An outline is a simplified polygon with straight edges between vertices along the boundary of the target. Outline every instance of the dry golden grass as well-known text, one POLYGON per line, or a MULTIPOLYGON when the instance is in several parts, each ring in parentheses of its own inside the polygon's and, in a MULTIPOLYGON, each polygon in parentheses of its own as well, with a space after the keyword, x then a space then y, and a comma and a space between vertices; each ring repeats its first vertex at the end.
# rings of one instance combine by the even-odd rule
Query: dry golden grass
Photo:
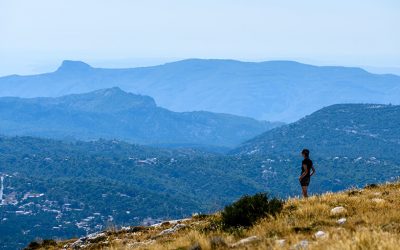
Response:
POLYGON ((229 233, 213 228, 213 223, 219 215, 215 215, 204 219, 195 219, 185 222, 188 226, 172 234, 161 236, 156 236, 162 231, 172 225, 165 225, 158 228, 153 228, 135 233, 116 233, 108 237, 107 244, 88 246, 88 249, 146 249, 150 250, 173 249, 188 249, 196 244, 204 250, 213 249, 227 249, 232 244, 246 237, 257 236, 257 241, 239 246, 234 249, 296 249, 296 244, 304 240, 308 241, 307 249, 330 249, 334 250, 378 249, 400 249, 400 183, 391 183, 372 188, 357 190, 350 190, 339 193, 329 193, 311 197, 307 199, 292 198, 286 201, 283 211, 275 218, 265 218, 251 228, 229 233), (331 215, 331 209, 338 206, 343 206, 347 211, 340 215, 331 215), (211 242, 213 237, 218 237, 218 242, 226 242, 226 246, 213 247, 211 242), (314 237, 317 231, 322 231, 326 233, 326 237, 318 238, 314 237), (340 225, 336 221, 344 216, 347 220, 344 224, 340 225), (286 240, 282 246, 277 240, 286 240))

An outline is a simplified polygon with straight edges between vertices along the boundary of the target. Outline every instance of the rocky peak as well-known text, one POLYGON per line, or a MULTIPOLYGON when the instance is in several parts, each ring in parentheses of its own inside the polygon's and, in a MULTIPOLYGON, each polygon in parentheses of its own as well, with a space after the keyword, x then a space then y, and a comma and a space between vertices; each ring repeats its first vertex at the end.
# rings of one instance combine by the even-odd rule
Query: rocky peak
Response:
POLYGON ((60 66, 57 70, 57 72, 73 72, 86 71, 92 69, 94 69, 89 65, 81 61, 64 60, 60 66))

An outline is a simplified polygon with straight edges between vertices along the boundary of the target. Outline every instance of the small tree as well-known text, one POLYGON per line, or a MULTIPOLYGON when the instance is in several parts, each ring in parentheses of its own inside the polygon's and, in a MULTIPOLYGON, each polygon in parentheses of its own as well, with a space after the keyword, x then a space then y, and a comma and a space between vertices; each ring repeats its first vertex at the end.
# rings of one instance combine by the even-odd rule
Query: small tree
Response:
POLYGON ((274 216, 282 210, 283 205, 283 201, 275 198, 268 201, 268 195, 265 193, 259 193, 252 196, 246 195, 242 197, 237 201, 230 205, 226 206, 222 212, 222 223, 224 228, 241 227, 247 227, 251 226, 258 220, 266 216, 270 215, 274 216))

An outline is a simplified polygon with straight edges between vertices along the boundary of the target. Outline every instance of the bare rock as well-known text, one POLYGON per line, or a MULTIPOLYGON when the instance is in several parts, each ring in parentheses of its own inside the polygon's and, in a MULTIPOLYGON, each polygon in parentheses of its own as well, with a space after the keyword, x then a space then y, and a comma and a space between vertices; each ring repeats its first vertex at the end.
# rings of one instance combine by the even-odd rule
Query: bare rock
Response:
POLYGON ((286 240, 284 239, 280 239, 275 241, 276 245, 278 245, 280 247, 284 247, 286 243, 286 240))
POLYGON ((161 234, 158 235, 162 236, 161 235, 171 234, 176 232, 181 229, 186 227, 186 225, 184 224, 177 224, 173 226, 173 227, 166 229, 159 233, 161 234))
POLYGON ((333 215, 338 215, 347 213, 347 209, 341 206, 337 206, 339 207, 336 207, 332 209, 331 208, 330 214, 333 215))
POLYGON ((342 225, 347 221, 347 219, 343 217, 344 218, 341 218, 337 220, 337 224, 342 225))
POLYGON ((309 244, 310 243, 306 240, 303 240, 298 243, 294 245, 294 249, 298 250, 303 249, 307 249, 309 244))
POLYGON ((125 226, 127 227, 122 227, 120 231, 120 232, 133 233, 142 231, 146 230, 146 227, 144 226, 125 226))
POLYGON ((107 238, 106 234, 103 232, 99 233, 96 233, 90 234, 84 237, 82 237, 70 245, 71 248, 76 249, 84 247, 93 243, 97 243, 106 240, 107 238))
POLYGON ((252 243, 257 241, 261 239, 257 236, 252 236, 242 239, 235 243, 230 246, 232 247, 236 247, 252 243))
POLYGON ((319 239, 324 238, 328 237, 327 236, 327 234, 323 231, 319 231, 314 234, 315 238, 319 239))

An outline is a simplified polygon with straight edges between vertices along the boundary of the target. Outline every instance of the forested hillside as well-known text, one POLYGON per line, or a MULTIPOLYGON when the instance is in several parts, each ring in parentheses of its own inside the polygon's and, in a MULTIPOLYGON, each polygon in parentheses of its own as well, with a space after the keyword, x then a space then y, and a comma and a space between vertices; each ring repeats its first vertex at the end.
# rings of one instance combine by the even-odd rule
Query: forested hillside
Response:
POLYGON ((234 161, 230 161, 223 157, 193 150, 162 150, 128 144, 120 141, 103 141, 66 143, 59 141, 22 137, 1 137, 0 142, 0 173, 3 185, 0 212, 2 219, 0 223, 0 244, 11 249, 22 246, 36 237, 70 237, 82 235, 113 225, 153 223, 160 219, 175 218, 190 215, 195 212, 215 211, 244 193, 252 193, 262 190, 261 178, 257 172, 252 173, 242 168, 234 161))
POLYGON ((333 190, 334 191, 341 190, 347 187, 397 179, 400 175, 400 125, 400 106, 390 105, 362 104, 340 104, 324 108, 296 122, 272 130, 250 140, 231 152, 242 160, 251 162, 257 159, 263 163, 264 169, 263 173, 269 190, 283 194, 296 192, 300 172, 301 150, 306 147, 311 150, 311 157, 317 169, 317 173, 311 182, 311 190, 317 192, 333 190))
POLYGON ((116 140, 99 140, 88 142, 67 142, 27 137, 2 137, 0 141, 0 173, 4 187, 0 210, 4 219, 0 223, 2 244, 14 250, 16 242, 21 246, 36 237, 52 238, 81 236, 89 232, 98 231, 110 225, 136 225, 156 222, 161 219, 180 218, 196 213, 213 212, 243 195, 264 191, 269 192, 272 196, 285 197, 301 194, 298 179, 300 173, 301 149, 307 147, 311 149, 311 157, 318 172, 312 178, 309 190, 312 194, 341 190, 351 187, 361 187, 367 184, 395 180, 400 176, 399 143, 399 106, 365 104, 361 105, 346 104, 327 107, 295 123, 276 128, 249 141, 229 154, 216 154, 188 148, 171 150, 135 145, 116 140))
POLYGON ((400 106, 392 105, 362 104, 339 104, 324 108, 296 122, 267 132, 256 137, 244 143, 233 152, 240 154, 251 154, 271 156, 276 155, 297 155, 300 148, 304 147, 308 148, 313 152, 315 156, 343 156, 356 157, 360 156, 379 157, 392 157, 400 153, 400 106))
POLYGON ((233 147, 257 135, 282 124, 255 120, 251 118, 200 111, 177 113, 157 106, 154 100, 150 97, 125 92, 118 88, 109 88, 83 94, 69 95, 57 98, 34 98, 28 99, 12 97, 6 97, 0 98, 0 133, 7 135, 20 135, 72 140, 95 140, 100 138, 111 139, 118 139, 148 145, 179 146, 190 145, 200 147, 233 147))

